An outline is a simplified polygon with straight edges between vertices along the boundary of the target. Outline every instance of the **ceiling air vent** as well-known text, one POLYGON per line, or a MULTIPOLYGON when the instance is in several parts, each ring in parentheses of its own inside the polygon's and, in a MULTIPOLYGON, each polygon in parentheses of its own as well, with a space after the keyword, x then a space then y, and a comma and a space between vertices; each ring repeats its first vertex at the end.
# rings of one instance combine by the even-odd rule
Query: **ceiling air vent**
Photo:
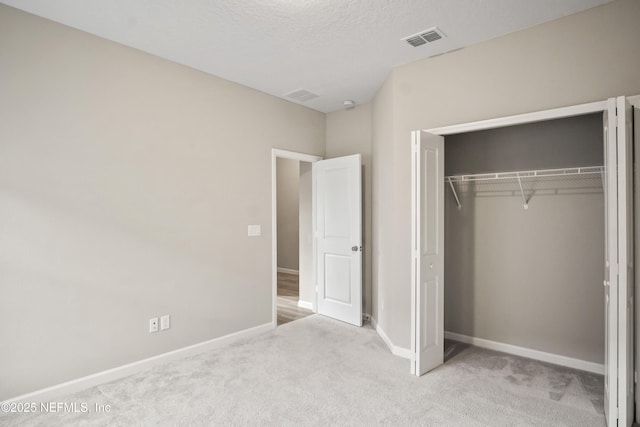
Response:
POLYGON ((315 94, 304 89, 298 89, 284 95, 286 97, 299 102, 305 102, 307 101, 318 97, 319 96, 315 94))
POLYGON ((417 47, 425 44, 434 42, 443 38, 446 37, 442 31, 436 27, 428 29, 420 32, 420 33, 409 36, 402 39, 414 47, 417 47))
POLYGON ((419 46, 428 43, 422 37, 418 35, 418 36, 411 37, 405 40, 408 42, 408 43, 414 47, 418 47, 419 46))

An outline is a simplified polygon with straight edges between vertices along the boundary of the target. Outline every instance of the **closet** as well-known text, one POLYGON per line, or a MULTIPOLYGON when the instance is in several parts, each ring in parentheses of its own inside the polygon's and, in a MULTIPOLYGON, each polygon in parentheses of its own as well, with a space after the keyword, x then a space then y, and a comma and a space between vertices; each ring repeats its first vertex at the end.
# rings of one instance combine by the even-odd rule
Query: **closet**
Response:
POLYGON ((412 287, 411 372, 420 376, 443 363, 444 336, 557 364, 604 373, 604 413, 608 424, 630 426, 634 419, 634 269, 634 192, 633 105, 640 105, 640 97, 617 97, 603 101, 412 132, 412 231, 412 287))
POLYGON ((469 341, 476 338, 562 356, 585 362, 577 367, 597 372, 604 362, 604 238, 603 147, 602 117, 599 113, 459 134, 447 135, 444 142, 445 174, 445 201, 444 328, 446 337, 469 341))

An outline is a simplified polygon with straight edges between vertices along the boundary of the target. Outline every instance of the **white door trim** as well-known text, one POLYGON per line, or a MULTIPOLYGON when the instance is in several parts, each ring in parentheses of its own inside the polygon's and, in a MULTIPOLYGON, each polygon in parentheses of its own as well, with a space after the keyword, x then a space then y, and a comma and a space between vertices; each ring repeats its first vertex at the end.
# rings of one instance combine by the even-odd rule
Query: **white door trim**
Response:
MULTIPOLYGON (((459 133, 477 131, 508 126, 569 117, 593 113, 603 112, 608 108, 607 100, 594 102, 546 110, 543 110, 527 113, 484 120, 427 129, 422 129, 423 131, 437 135, 445 136, 459 133)), ((640 94, 626 97, 633 106, 640 108, 640 94)))
MULTIPOLYGON (((272 245, 272 323, 274 328, 277 327, 277 187, 276 170, 277 158, 283 158, 313 163, 323 159, 319 156, 272 148, 271 171, 272 197, 271 204, 272 208, 271 219, 272 245)), ((315 245, 314 243, 313 257, 315 265, 315 245)), ((315 271, 314 273, 314 281, 315 279, 315 271)), ((315 216, 316 213, 311 214, 315 216)), ((315 224, 314 220, 311 221, 315 224)))
POLYGON ((530 123, 593 113, 602 112, 607 109, 607 101, 600 101, 590 103, 539 111, 528 113, 485 120, 428 129, 423 130, 426 132, 442 136, 459 133, 477 131, 514 125, 530 123))

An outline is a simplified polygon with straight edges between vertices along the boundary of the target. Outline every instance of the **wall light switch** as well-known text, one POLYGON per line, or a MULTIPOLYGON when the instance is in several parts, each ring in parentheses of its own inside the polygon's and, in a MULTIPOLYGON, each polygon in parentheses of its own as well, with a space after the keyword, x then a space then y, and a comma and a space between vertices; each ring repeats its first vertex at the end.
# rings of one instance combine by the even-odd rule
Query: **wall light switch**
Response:
POLYGON ((254 237, 257 236, 261 236, 261 226, 259 225, 249 225, 248 228, 248 236, 254 237))
POLYGON ((160 317, 160 328, 161 330, 165 330, 170 328, 170 315, 165 315, 160 317))

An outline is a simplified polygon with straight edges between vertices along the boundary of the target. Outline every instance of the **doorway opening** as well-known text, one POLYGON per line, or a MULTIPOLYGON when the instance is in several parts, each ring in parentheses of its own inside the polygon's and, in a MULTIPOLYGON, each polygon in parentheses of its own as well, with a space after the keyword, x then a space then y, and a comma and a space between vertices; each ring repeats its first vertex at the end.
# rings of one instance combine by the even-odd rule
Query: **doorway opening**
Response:
POLYGON ((603 374, 605 329, 603 295, 605 224, 602 113, 583 115, 487 130, 448 135, 444 139, 445 169, 444 218, 445 228, 444 285, 445 289, 444 314, 445 338, 472 343, 474 337, 549 353, 548 362, 555 362, 551 354, 576 359, 576 361, 558 359, 556 363, 603 374))
POLYGON ((272 153, 272 224, 273 236, 272 259, 273 314, 272 320, 274 327, 309 316, 315 312, 314 260, 312 198, 312 163, 321 159, 321 157, 274 149, 272 153))
POLYGON ((311 257, 312 248, 311 239, 311 163, 289 158, 276 158, 277 240, 277 326, 306 317, 313 314, 312 295, 308 293, 311 269, 307 264, 311 257))
POLYGON ((319 157, 281 150, 272 149, 272 322, 274 327, 278 327, 278 267, 285 274, 294 272, 286 267, 280 267, 279 254, 286 251, 285 246, 279 247, 278 240, 285 240, 279 235, 278 228, 288 228, 288 224, 281 224, 278 218, 278 181, 277 172, 279 159, 290 159, 298 162, 298 207, 298 307, 305 309, 311 308, 313 312, 358 326, 362 326, 362 199, 361 155, 357 154, 324 160, 319 157))
POLYGON ((601 112, 492 129, 448 135, 444 138, 445 176, 444 207, 445 238, 444 275, 444 320, 445 354, 461 350, 461 356, 444 363, 455 365, 460 358, 500 361, 484 374, 516 378, 512 386, 523 390, 534 386, 546 392, 551 406, 557 402, 573 407, 593 419, 604 418, 605 309, 603 286, 605 249, 604 166, 603 116, 601 112), (531 375, 519 376, 524 365, 531 375), (523 357, 543 360, 555 365, 529 360, 523 357), (512 355, 503 355, 489 350, 504 351, 512 355))

